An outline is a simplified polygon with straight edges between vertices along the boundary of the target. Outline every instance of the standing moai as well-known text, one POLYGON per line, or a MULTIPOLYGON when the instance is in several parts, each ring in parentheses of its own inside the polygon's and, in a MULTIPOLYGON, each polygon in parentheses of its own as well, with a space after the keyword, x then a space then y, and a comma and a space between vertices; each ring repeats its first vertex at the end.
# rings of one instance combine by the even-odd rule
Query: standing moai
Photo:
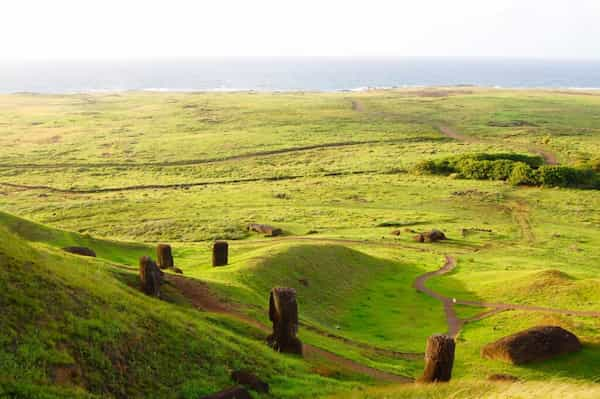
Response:
POLYGON ((455 353, 455 342, 453 338, 447 335, 433 335, 428 338, 427 343, 425 357, 425 368, 423 374, 418 381, 426 383, 437 382, 450 382, 453 365, 455 353))
POLYGON ((212 263, 213 267, 224 266, 228 264, 228 243, 225 241, 216 241, 213 246, 212 263))
POLYGON ((151 258, 147 256, 140 257, 139 266, 139 271, 140 275, 141 287, 142 291, 148 295, 156 297, 160 297, 160 287, 162 279, 162 273, 156 264, 151 258))
POLYGON ((273 325, 273 333, 267 337, 267 341, 270 346, 277 351, 287 353, 302 355, 302 343, 296 336, 298 329, 298 307, 296 299, 296 291, 292 288, 286 288, 279 287, 271 289, 269 303, 269 317, 273 325))
POLYGON ((173 268, 174 266, 173 258, 172 253, 171 246, 167 244, 157 244, 157 263, 160 268, 163 269, 173 268))

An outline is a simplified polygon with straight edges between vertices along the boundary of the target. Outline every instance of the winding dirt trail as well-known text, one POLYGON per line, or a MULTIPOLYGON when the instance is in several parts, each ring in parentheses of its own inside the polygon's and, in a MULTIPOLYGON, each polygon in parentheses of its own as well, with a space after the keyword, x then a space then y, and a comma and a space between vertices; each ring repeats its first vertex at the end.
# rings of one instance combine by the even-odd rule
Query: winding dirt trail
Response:
MULTIPOLYGON (((266 333, 270 333, 271 329, 267 326, 243 314, 237 310, 230 304, 223 303, 211 293, 207 285, 201 281, 176 275, 165 275, 168 282, 172 285, 195 307, 203 311, 227 315, 256 328, 266 333)), ((324 359, 343 369, 352 372, 369 376, 376 380, 393 383, 411 383, 415 381, 411 378, 394 374, 375 369, 309 344, 303 344, 304 357, 308 359, 324 359)), ((384 349, 370 347, 370 349, 384 351, 384 349)), ((354 341, 347 340, 350 344, 354 341)))
POLYGON ((445 264, 439 269, 435 271, 426 273, 417 277, 412 286, 419 291, 442 302, 446 316, 448 328, 447 334, 453 337, 457 335, 464 323, 464 320, 459 319, 454 308, 453 300, 438 293, 426 287, 425 284, 430 278, 448 273, 456 267, 456 259, 450 256, 445 256, 445 264))
MULTIPOLYGON (((456 140, 462 142, 471 143, 506 144, 495 141, 482 139, 464 135, 447 126, 438 126, 438 130, 445 136, 456 140)), ((537 146, 531 145, 525 145, 524 147, 529 151, 534 153, 540 155, 548 165, 558 165, 558 160, 556 154, 543 148, 537 146)))
POLYGON ((447 297, 426 287, 426 283, 430 278, 443 275, 452 271, 456 266, 456 260, 454 257, 447 255, 443 266, 439 269, 435 271, 426 273, 417 277, 413 283, 414 288, 423 293, 442 302, 446 316, 448 328, 448 335, 455 337, 465 323, 478 321, 504 311, 515 310, 520 310, 533 312, 550 313, 574 316, 578 316, 600 318, 600 311, 588 311, 561 309, 530 305, 510 304, 461 300, 447 297), (454 307, 456 305, 461 305, 491 309, 467 319, 460 319, 456 314, 454 307))
MULTIPOLYGON (((501 144, 507 144, 496 140, 489 140, 465 135, 458 132, 452 128, 446 125, 440 125, 436 127, 444 136, 464 143, 501 144)), ((531 144, 525 144, 520 146, 528 151, 540 155, 548 165, 558 165, 558 160, 556 154, 543 147, 531 144)), ((365 108, 362 102, 357 99, 351 99, 351 106, 353 111, 360 112, 365 112, 365 108)))

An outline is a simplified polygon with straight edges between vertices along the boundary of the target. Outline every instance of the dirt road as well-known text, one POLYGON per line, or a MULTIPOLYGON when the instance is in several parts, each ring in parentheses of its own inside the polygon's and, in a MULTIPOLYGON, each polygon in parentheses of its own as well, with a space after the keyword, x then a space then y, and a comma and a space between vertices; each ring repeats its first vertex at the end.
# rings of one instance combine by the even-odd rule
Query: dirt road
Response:
POLYGON ((414 288, 423 293, 442 302, 446 316, 448 328, 447 334, 453 337, 457 335, 462 327, 465 323, 477 321, 494 315, 504 311, 515 310, 534 312, 551 313, 574 316, 578 316, 600 318, 600 311, 588 311, 561 309, 529 305, 512 304, 488 302, 470 301, 447 297, 426 287, 426 283, 430 278, 443 275, 452 271, 456 266, 456 259, 451 256, 446 256, 444 265, 439 269, 435 271, 426 273, 417 277, 413 284, 414 288), (462 305, 491 309, 467 319, 460 319, 456 314, 455 305, 462 305))

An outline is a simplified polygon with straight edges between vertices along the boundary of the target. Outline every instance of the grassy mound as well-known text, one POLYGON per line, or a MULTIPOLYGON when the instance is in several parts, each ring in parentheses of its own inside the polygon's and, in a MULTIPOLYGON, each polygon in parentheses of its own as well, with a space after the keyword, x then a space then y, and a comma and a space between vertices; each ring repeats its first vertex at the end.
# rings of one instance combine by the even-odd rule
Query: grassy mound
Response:
POLYGON ((281 286, 293 287, 297 290, 301 320, 338 334, 347 334, 376 344, 397 346, 401 341, 405 343, 406 333, 422 332, 416 344, 420 351, 428 332, 434 327, 444 332, 445 326, 441 307, 435 300, 417 293, 412 287, 413 279, 426 271, 416 265, 375 257, 360 251, 339 245, 301 245, 284 243, 246 253, 241 257, 234 259, 230 267, 204 272, 202 278, 215 279, 222 283, 214 286, 225 292, 227 297, 235 298, 252 309, 261 309, 253 316, 264 317, 267 304, 266 295, 272 287, 281 286), (423 309, 432 309, 432 314, 440 316, 424 320, 421 316, 423 309), (411 325, 412 331, 405 328, 411 325))
MULTIPOLYGON (((275 397, 313 397, 318 386, 318 392, 331 392, 349 384, 312 374, 309 365, 301 360, 276 354, 264 345, 262 333, 227 318, 199 312, 181 303, 175 291, 165 287, 165 300, 160 301, 145 296, 138 291, 136 270, 112 265, 103 259, 85 258, 66 253, 47 244, 82 243, 88 240, 71 234, 43 228, 38 231, 33 224, 4 215, 2 219, 11 221, 8 226, 0 225, 0 301, 3 309, 0 318, 0 396, 23 398, 83 397, 146 398, 195 398, 230 385, 229 373, 232 369, 245 368, 254 370, 270 383, 275 397), (35 238, 37 242, 24 241, 23 236, 35 238)), ((128 245, 110 247, 109 242, 92 241, 91 246, 107 257, 130 258, 137 256, 136 251, 127 252, 128 245)))

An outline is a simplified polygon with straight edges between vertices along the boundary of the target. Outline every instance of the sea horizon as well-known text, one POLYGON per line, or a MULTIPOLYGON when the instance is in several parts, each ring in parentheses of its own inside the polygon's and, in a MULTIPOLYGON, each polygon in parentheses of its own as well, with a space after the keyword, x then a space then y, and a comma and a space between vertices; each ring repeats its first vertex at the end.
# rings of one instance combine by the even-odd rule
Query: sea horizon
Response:
POLYGON ((29 60, 0 60, 0 93, 63 94, 142 91, 155 92, 345 92, 390 89, 404 89, 430 87, 474 87, 508 89, 600 90, 600 59, 519 58, 515 57, 257 57, 149 58, 130 60, 29 60))

